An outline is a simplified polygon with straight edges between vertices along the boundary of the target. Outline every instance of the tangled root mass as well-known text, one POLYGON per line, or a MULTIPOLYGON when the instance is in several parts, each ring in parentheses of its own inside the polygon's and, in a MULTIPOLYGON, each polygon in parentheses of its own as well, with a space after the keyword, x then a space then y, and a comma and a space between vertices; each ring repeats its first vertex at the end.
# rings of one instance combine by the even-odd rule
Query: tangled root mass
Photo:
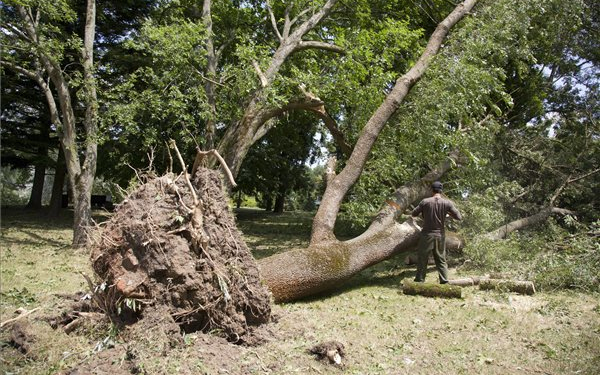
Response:
POLYGON ((270 294, 261 283, 257 265, 236 227, 234 218, 228 207, 219 172, 200 168, 191 179, 197 198, 191 192, 183 177, 170 174, 149 181, 138 188, 118 207, 110 220, 102 225, 92 250, 91 258, 94 271, 109 287, 112 303, 102 307, 113 318, 124 318, 123 301, 128 301, 129 313, 143 318, 144 310, 162 305, 186 332, 199 331, 218 333, 233 342, 243 342, 253 328, 270 320, 270 294))

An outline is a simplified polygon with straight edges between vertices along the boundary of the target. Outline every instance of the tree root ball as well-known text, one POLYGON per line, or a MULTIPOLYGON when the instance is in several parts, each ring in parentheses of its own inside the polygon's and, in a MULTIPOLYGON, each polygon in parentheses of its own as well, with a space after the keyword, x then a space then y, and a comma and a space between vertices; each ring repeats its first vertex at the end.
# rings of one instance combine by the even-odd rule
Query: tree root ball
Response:
POLYGON ((143 319, 144 310, 164 306, 185 332, 200 331, 218 333, 232 342, 242 343, 253 328, 270 320, 271 309, 269 292, 261 283, 256 263, 236 226, 234 218, 229 208, 219 172, 200 168, 191 179, 195 196, 183 177, 170 174, 150 180, 135 190, 116 209, 111 219, 100 225, 94 237, 91 255, 92 266, 96 274, 104 283, 102 307, 113 319, 125 319, 128 315, 143 319))

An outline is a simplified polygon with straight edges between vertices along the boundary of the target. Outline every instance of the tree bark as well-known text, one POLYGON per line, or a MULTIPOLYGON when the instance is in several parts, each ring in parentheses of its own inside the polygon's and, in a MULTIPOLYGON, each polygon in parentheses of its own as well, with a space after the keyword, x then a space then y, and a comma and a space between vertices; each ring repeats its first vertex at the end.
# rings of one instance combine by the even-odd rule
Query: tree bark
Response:
POLYGON ((42 123, 40 131, 40 144, 37 155, 38 160, 35 164, 34 176, 32 189, 29 201, 26 208, 39 209, 42 207, 42 201, 44 185, 46 173, 47 162, 46 162, 48 155, 48 144, 50 141, 49 131, 50 133, 49 125, 43 124, 42 123))
POLYGON ((508 280, 502 279, 481 279, 479 286, 481 290, 503 290, 527 295, 531 295, 535 294, 535 287, 533 282, 529 281, 508 280))
POLYGON ((258 261, 262 279, 268 287, 276 302, 290 301, 323 292, 339 286, 362 270, 400 253, 409 251, 417 245, 420 229, 410 218, 407 222, 401 224, 397 223, 371 236, 361 236, 345 242, 332 242, 325 244, 311 245, 307 248, 292 250, 265 258, 258 261))
POLYGON ((40 209, 42 206, 42 199, 45 175, 46 166, 42 163, 37 163, 35 166, 34 176, 32 188, 29 200, 26 207, 32 209, 40 209))
POLYGON ((274 213, 282 213, 284 212, 285 200, 285 192, 278 192, 276 196, 274 207, 274 213))
POLYGON ((206 137, 205 146, 205 150, 209 150, 214 149, 214 140, 216 129, 216 114, 217 112, 216 105, 215 80, 217 75, 216 72, 219 58, 218 53, 215 51, 212 24, 211 7, 211 0, 203 0, 202 19, 206 28, 207 36, 206 41, 207 63, 206 71, 207 75, 204 87, 210 111, 210 114, 206 122, 205 131, 206 137))
POLYGON ((74 231, 73 246, 82 247, 88 244, 88 230, 91 225, 91 197, 97 162, 97 143, 96 139, 98 131, 97 122, 98 106, 93 63, 93 49, 95 34, 96 4, 94 0, 87 0, 83 50, 82 51, 84 79, 84 101, 86 105, 86 111, 84 125, 86 137, 85 156, 79 175, 74 176, 72 183, 74 187, 74 231))

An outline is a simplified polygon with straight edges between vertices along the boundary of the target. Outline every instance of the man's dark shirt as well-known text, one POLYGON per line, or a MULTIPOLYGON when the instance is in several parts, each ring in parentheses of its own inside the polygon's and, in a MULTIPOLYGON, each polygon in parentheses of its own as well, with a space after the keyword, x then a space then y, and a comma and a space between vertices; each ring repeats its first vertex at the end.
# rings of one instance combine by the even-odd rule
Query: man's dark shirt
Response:
POLYGON ((422 234, 427 234, 435 236, 442 236, 444 233, 444 223, 446 214, 450 214, 455 220, 462 220, 462 216, 456 208, 453 202, 438 195, 434 195, 434 196, 424 199, 420 203, 412 212, 412 216, 417 216, 422 213, 424 221, 422 232, 422 234))

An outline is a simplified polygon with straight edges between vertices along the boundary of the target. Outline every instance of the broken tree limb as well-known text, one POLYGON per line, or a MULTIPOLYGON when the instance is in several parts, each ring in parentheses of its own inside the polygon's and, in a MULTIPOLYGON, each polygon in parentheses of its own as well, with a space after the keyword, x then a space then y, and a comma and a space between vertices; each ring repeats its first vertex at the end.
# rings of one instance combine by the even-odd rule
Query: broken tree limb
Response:
POLYGON ((519 219, 506 224, 495 230, 484 235, 484 238, 495 241, 503 239, 513 232, 542 222, 548 219, 549 216, 553 214, 566 215, 574 215, 575 213, 569 210, 555 207, 546 207, 539 212, 531 216, 519 219))
POLYGON ((480 290, 501 290, 508 291, 528 295, 533 295, 535 291, 534 283, 530 281, 523 281, 503 279, 482 279, 479 285, 480 290))
POLYGON ((459 286, 446 284, 436 284, 416 282, 409 279, 404 279, 402 289, 404 294, 409 295, 417 295, 429 297, 452 298, 462 298, 462 290, 459 286))

